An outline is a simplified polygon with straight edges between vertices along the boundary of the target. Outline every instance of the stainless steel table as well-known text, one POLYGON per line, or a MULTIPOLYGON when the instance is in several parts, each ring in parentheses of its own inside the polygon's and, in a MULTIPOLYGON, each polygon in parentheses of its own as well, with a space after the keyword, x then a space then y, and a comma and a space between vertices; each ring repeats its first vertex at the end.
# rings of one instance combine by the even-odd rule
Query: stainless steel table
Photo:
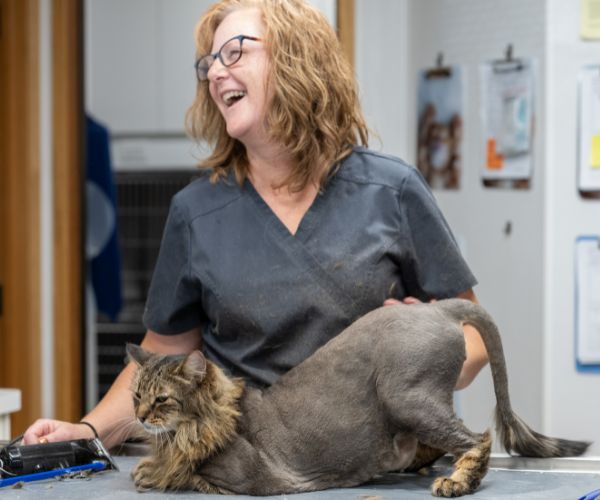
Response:
MULTIPOLYGON (((476 500, 516 499, 520 500, 547 499, 563 500, 574 499, 600 487, 600 458, 558 459, 527 459, 494 454, 491 460, 491 467, 479 490, 473 496, 467 497, 476 500)), ((180 493, 146 493, 142 495, 137 493, 129 476, 131 470, 140 458, 135 456, 116 456, 116 461, 120 468, 120 472, 112 471, 101 472, 87 479, 50 480, 27 483, 18 489, 0 488, 0 500, 48 498, 82 500, 101 499, 112 500, 131 499, 150 500, 170 498, 174 499, 229 498, 190 492, 180 493)), ((359 487, 293 495, 281 495, 268 498, 303 500, 307 499, 358 500, 406 500, 431 498, 430 486, 435 476, 449 471, 450 459, 444 458, 432 470, 428 477, 410 474, 388 474, 371 483, 359 487)), ((241 499, 256 499, 257 497, 237 496, 241 499)))

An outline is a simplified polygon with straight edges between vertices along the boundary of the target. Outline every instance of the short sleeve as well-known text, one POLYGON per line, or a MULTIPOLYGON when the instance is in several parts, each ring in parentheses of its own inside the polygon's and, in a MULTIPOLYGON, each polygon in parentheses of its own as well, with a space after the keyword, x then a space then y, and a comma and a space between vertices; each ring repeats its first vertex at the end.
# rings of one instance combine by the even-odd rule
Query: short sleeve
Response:
POLYGON ((158 257, 147 298, 143 319, 145 327, 160 334, 175 334, 182 333, 201 325, 205 316, 202 308, 201 299, 202 288, 200 281, 190 275, 190 228, 175 197, 171 205, 164 231, 158 257))
POLYGON ((402 261, 402 274, 407 293, 422 300, 439 299, 453 297, 473 287, 477 282, 464 259, 449 226, 439 208, 434 197, 422 176, 414 168, 405 181, 401 194, 401 205, 404 215, 403 219, 406 226, 403 231, 406 236, 404 243, 406 252, 402 261))

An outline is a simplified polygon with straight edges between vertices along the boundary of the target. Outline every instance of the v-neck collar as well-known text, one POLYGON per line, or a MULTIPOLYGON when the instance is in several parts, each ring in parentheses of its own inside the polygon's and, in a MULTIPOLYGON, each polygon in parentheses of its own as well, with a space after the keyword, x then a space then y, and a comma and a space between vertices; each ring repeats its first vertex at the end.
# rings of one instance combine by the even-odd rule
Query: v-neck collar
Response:
MULTIPOLYGON (((292 233, 288 228, 266 202, 251 183, 249 179, 245 179, 243 187, 243 191, 251 198, 261 212, 267 222, 284 238, 294 238, 300 240, 305 241, 312 232, 318 222, 320 213, 327 197, 324 192, 319 191, 314 199, 302 217, 295 233, 292 233)), ((331 178, 324 189, 331 189, 331 178)))

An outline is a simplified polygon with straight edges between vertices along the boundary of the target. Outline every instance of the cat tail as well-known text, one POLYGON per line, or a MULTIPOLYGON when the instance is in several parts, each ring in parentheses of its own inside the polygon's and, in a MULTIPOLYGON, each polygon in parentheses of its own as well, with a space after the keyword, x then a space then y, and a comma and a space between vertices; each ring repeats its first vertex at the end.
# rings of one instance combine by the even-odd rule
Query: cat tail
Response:
POLYGON ((446 311, 459 321, 473 325, 479 331, 487 351, 489 358, 497 404, 495 413, 496 431, 503 446, 508 453, 515 452, 522 456, 543 458, 552 457, 577 456, 583 454, 589 446, 589 442, 577 441, 548 437, 533 430, 519 417, 513 412, 509 398, 507 370, 499 331, 491 316, 479 305, 467 300, 459 299, 452 299, 437 302, 446 311))
POLYGON ((543 458, 573 456, 578 456, 582 454, 586 451, 590 444, 589 442, 570 440, 559 438, 548 437, 533 430, 519 417, 511 410, 501 409, 498 405, 496 408, 496 431, 498 436, 507 452, 513 451, 524 457, 536 457, 543 458))

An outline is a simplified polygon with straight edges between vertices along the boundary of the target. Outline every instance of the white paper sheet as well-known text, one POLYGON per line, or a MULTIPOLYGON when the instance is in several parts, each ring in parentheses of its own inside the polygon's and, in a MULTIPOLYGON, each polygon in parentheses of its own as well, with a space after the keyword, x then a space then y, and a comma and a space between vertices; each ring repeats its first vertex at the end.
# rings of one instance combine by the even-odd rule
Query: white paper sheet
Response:
POLYGON ((575 306, 576 322, 576 357, 578 365, 600 365, 600 236, 582 236, 576 239, 576 302, 575 306))
POLYGON ((578 144, 578 189, 582 192, 600 192, 600 65, 587 66, 582 69, 579 76, 579 105, 578 144))
POLYGON ((481 99, 481 111, 483 136, 485 151, 482 163, 482 179, 487 180, 523 180, 530 179, 532 174, 533 153, 534 87, 536 62, 531 59, 521 59, 517 70, 499 69, 497 62, 485 62, 480 67, 481 99))

